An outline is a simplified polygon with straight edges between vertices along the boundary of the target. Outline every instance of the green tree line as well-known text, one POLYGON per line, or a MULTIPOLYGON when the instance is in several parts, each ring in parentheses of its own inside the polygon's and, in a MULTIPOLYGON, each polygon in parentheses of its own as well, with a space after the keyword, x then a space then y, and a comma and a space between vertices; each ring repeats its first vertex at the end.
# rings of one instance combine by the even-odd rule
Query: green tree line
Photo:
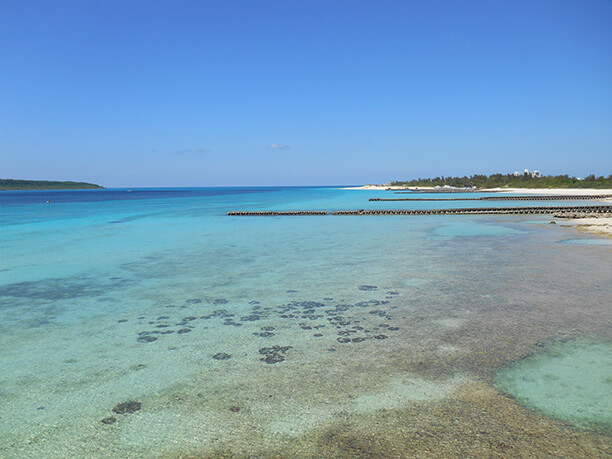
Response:
POLYGON ((471 176, 455 177, 446 177, 442 176, 433 178, 419 178, 415 180, 405 181, 395 181, 390 184, 396 186, 424 187, 447 186, 462 188, 466 187, 487 188, 507 187, 510 188, 612 188, 612 173, 606 177, 602 176, 597 177, 593 174, 581 179, 567 175, 533 177, 527 174, 518 175, 497 173, 489 176, 477 174, 471 176))

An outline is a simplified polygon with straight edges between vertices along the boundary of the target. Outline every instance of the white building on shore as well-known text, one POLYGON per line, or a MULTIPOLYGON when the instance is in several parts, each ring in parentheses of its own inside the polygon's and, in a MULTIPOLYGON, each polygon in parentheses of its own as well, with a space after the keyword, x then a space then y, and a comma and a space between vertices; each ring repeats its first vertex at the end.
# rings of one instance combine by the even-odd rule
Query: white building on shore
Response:
POLYGON ((523 175, 527 176, 529 175, 533 178, 537 178, 541 177, 541 175, 540 171, 536 170, 530 172, 529 169, 524 169, 524 171, 522 175, 519 171, 515 171, 514 173, 514 176, 518 176, 516 177, 523 175))

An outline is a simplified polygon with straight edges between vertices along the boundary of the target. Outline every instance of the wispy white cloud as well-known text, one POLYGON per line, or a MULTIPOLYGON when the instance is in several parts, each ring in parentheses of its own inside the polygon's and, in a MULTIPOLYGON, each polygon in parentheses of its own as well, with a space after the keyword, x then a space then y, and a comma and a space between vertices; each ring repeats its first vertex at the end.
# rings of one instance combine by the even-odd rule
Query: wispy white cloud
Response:
POLYGON ((175 153, 183 154, 188 153, 206 153, 210 151, 208 148, 198 148, 196 149, 187 149, 179 150, 175 153))
POLYGON ((291 148, 287 145, 277 144, 273 144, 269 146, 271 147, 270 148, 282 149, 291 148))

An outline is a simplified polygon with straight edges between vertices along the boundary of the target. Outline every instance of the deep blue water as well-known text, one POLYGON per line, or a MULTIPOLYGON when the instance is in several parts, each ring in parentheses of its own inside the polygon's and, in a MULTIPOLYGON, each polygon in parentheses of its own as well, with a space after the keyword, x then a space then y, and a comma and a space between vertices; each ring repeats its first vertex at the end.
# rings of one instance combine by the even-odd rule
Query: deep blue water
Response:
MULTIPOLYGON (((70 203, 124 200, 147 199, 158 199, 198 197, 202 198, 214 196, 223 196, 281 192, 292 187, 212 187, 208 188, 123 188, 96 190, 56 190, 40 191, 36 190, 28 191, 5 191, 0 194, 2 205, 13 206, 46 203, 47 199, 54 203, 70 203)), ((301 187, 302 190, 310 187, 301 187)))

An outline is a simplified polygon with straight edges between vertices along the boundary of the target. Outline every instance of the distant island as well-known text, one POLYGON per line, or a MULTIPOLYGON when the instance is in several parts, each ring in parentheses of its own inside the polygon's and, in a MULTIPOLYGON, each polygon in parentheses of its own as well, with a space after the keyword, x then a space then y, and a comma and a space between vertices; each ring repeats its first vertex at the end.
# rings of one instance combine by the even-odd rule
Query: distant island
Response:
POLYGON ((95 184, 83 182, 63 181, 52 181, 28 180, 0 179, 0 191, 19 190, 54 190, 87 189, 105 189, 102 186, 95 184))
POLYGON ((539 171, 531 172, 527 171, 523 173, 505 174, 497 173, 489 176, 476 174, 471 176, 453 177, 420 178, 408 181, 395 181, 388 184, 389 186, 418 187, 440 187, 447 186, 457 188, 591 188, 612 189, 612 173, 607 177, 590 175, 582 179, 567 175, 549 176, 540 176, 539 171))

